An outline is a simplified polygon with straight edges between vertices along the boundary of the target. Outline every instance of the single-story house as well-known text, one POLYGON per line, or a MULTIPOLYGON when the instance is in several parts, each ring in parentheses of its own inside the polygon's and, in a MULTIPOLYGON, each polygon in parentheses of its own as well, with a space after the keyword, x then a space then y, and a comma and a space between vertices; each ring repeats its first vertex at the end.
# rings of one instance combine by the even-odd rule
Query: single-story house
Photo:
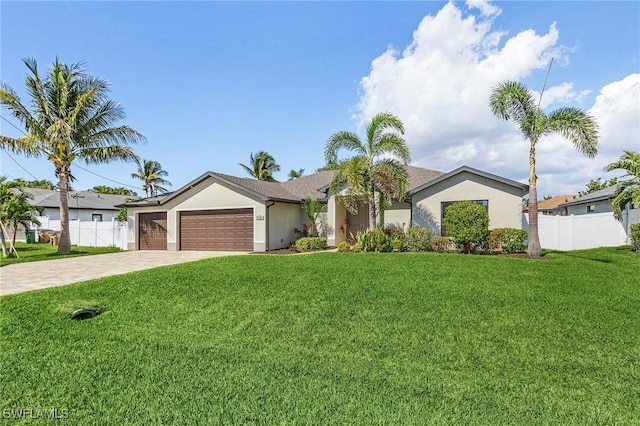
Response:
MULTIPOLYGON (((128 210, 128 250, 228 250, 261 252, 288 247, 296 238, 295 228, 301 229, 307 221, 301 206, 302 200, 311 195, 327 205, 319 227, 331 246, 337 244, 368 225, 367 206, 361 206, 356 214, 350 213, 328 189, 333 175, 333 171, 322 171, 285 182, 268 182, 211 172, 205 173, 174 192, 123 204, 128 210)), ((465 166, 447 173, 409 166, 409 190, 405 199, 397 201, 377 218, 380 225, 406 228, 413 225, 430 226, 437 236, 442 230, 443 209, 452 202, 463 200, 475 200, 488 208, 491 228, 506 227, 521 228, 522 196, 528 192, 528 185, 465 166)))
MULTIPOLYGON (((564 209, 564 215, 581 215, 597 213, 613 213, 613 209, 611 203, 614 198, 617 187, 618 186, 614 185, 585 195, 560 205, 559 208, 564 209)), ((629 235, 630 225, 640 223, 640 206, 634 206, 630 204, 622 211, 621 219, 625 232, 629 235)))
POLYGON ((611 204, 617 186, 614 185, 576 198, 563 203, 558 206, 563 210, 564 215, 579 215, 593 213, 605 213, 613 211, 611 204))
MULTIPOLYGON (((550 198, 538 201, 538 210, 539 214, 546 215, 562 215, 560 216, 566 215, 566 210, 560 207, 561 204, 566 203, 576 198, 578 195, 568 194, 560 195, 554 196, 550 198)), ((523 212, 528 213, 528 206, 524 206, 523 212)))
MULTIPOLYGON (((114 206, 125 203, 131 196, 100 194, 88 191, 69 191, 68 195, 69 219, 73 220, 90 221, 112 221, 118 214, 119 208, 114 206)), ((44 208, 43 216, 47 216, 51 220, 60 220, 60 192, 53 190, 33 188, 22 188, 22 191, 32 196, 30 204, 44 208)))

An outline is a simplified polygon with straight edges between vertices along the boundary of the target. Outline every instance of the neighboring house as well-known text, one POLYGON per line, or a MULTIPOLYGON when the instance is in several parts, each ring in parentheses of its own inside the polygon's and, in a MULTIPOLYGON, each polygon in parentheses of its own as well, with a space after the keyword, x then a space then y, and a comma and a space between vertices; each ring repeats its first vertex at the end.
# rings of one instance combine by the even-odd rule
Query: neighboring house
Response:
MULTIPOLYGON (((110 221, 116 217, 119 209, 114 206, 124 203, 131 196, 100 194, 88 191, 69 191, 68 200, 70 220, 93 221, 110 221)), ((29 194, 34 197, 30 201, 31 205, 43 207, 44 211, 43 215, 47 216, 51 220, 60 220, 60 195, 59 191, 33 188, 21 188, 24 192, 29 194)))
MULTIPOLYGON (((309 195, 316 197, 327 206, 318 226, 327 238, 329 245, 335 245, 368 225, 367 206, 361 206, 357 214, 351 214, 328 190, 333 171, 324 171, 279 183, 267 182, 210 172, 205 173, 175 192, 124 204, 128 210, 128 250, 229 250, 262 252, 286 247, 297 238, 294 228, 302 229, 307 217, 301 207, 302 200, 309 195)), ((438 235, 441 230, 443 210, 450 203, 463 200, 475 200, 488 208, 491 228, 506 227, 521 228, 521 197, 529 191, 527 185, 468 167, 462 167, 447 173, 409 166, 409 191, 405 200, 398 200, 377 219, 380 225, 406 228, 411 225, 430 226, 438 235)))
MULTIPOLYGON (((568 202, 576 198, 578 195, 568 194, 563 195, 559 195, 543 200, 538 201, 538 210, 539 214, 546 215, 566 215, 565 209, 560 207, 561 204, 568 202)), ((524 206, 523 210, 526 214, 528 211, 528 206, 524 206)))
MULTIPOLYGON (((596 213, 613 213, 611 202, 618 186, 614 185, 603 189, 590 193, 566 203, 560 205, 559 207, 564 209, 567 215, 582 215, 596 213)), ((630 204, 622 211, 621 220, 622 224, 627 235, 630 233, 630 225, 640 223, 640 206, 634 206, 630 204)))
POLYGON ((576 198, 578 196, 574 194, 567 194, 561 195, 554 196, 548 199, 540 201, 538 204, 538 208, 539 214, 548 215, 565 215, 566 213, 564 209, 559 206, 562 204, 568 202, 576 198))
POLYGON ((585 195, 559 205, 559 208, 563 209, 565 215, 578 215, 594 213, 603 213, 612 212, 611 200, 614 198, 616 187, 615 185, 585 195))

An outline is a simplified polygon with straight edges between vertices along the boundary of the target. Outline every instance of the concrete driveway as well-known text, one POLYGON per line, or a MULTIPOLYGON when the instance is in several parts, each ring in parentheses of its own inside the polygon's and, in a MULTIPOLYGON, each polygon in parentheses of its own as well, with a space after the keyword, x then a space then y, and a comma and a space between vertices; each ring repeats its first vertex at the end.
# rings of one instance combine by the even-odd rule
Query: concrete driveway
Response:
POLYGON ((161 251, 126 251, 124 252, 41 261, 12 264, 0 268, 0 295, 5 295, 19 293, 39 289, 64 285, 109 276, 158 267, 215 257, 246 254, 241 252, 181 251, 177 252, 161 251))

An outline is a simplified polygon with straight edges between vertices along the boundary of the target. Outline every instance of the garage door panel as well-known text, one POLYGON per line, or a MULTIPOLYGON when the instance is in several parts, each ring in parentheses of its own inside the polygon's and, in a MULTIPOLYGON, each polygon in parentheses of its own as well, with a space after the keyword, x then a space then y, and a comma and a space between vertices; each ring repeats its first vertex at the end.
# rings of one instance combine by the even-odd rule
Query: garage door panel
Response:
POLYGON ((248 209, 236 209, 214 210, 181 212, 180 217, 180 250, 222 250, 253 251, 253 209, 248 209))
POLYGON ((138 216, 138 228, 139 250, 167 250, 167 217, 166 212, 158 212, 156 213, 140 213, 138 216))

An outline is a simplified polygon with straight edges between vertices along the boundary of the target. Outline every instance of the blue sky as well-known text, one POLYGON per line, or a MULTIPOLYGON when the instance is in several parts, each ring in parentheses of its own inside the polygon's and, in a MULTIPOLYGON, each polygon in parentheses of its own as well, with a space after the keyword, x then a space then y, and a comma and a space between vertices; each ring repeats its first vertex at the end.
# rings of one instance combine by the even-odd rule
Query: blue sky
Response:
MULTIPOLYGON (((492 2, 473 0, 454 2, 0 2, 1 43, 1 79, 24 96, 25 57, 34 57, 45 70, 57 56, 64 62, 86 61, 87 71, 111 83, 111 97, 125 106, 127 123, 145 135, 149 142, 136 148, 141 157, 160 161, 176 189, 208 170, 244 176, 238 162, 248 163, 250 152, 269 151, 283 169, 276 177, 284 181, 290 169, 304 168, 308 174, 323 164, 323 149, 328 136, 339 130, 360 130, 361 123, 380 111, 395 112, 405 123, 413 164, 446 172, 464 164, 517 180, 527 179, 527 146, 513 125, 494 119, 485 104, 492 86, 503 79, 517 79, 540 91, 550 58, 555 58, 544 101, 550 109, 572 104, 590 111, 601 122, 601 153, 594 161, 578 155, 569 142, 553 137, 539 144, 540 195, 576 192, 590 179, 605 175, 601 168, 626 149, 640 150, 640 2, 492 2)), ((136 166, 120 163, 89 167, 80 162, 80 166, 119 182, 140 187, 130 176, 136 166)), ((36 178, 55 180, 52 166, 45 161, 11 155, 36 178)), ((97 185, 121 186, 75 167, 75 189, 87 189, 97 185)), ((32 178, 2 151, 1 173, 10 177, 32 178)), ((19 133, 2 120, 0 133, 16 137, 19 133)))

